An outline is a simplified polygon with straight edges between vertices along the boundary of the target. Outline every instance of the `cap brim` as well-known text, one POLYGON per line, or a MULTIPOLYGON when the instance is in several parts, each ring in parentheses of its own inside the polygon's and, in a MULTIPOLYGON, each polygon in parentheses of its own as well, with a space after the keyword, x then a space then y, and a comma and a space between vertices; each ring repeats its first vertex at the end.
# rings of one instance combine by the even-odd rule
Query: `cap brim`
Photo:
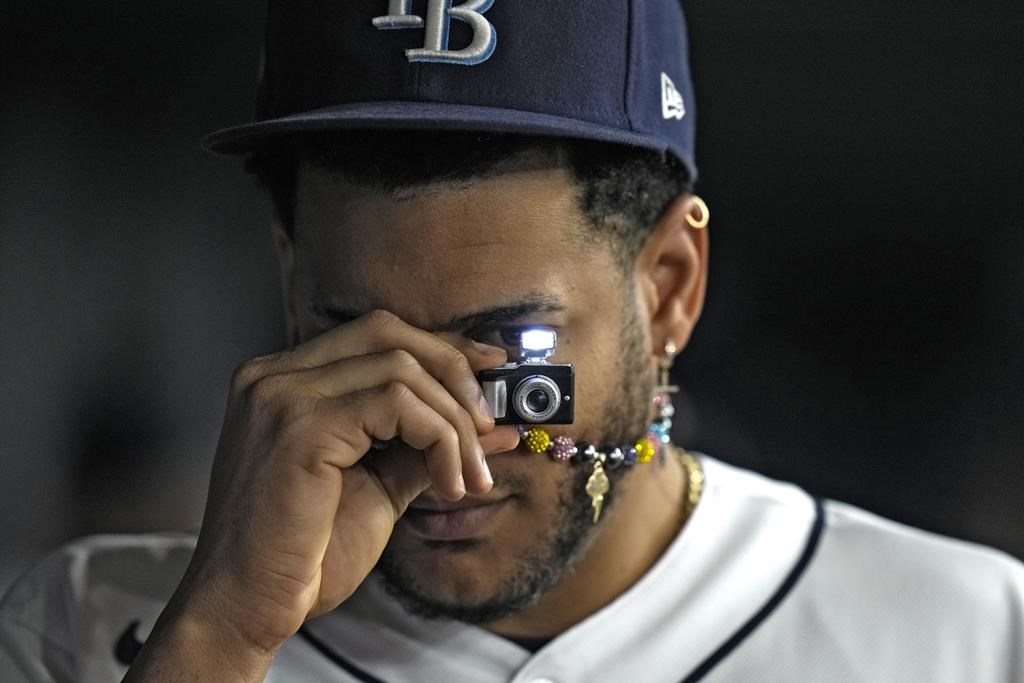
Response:
POLYGON ((666 143, 659 138, 592 123, 539 113, 481 106, 417 102, 390 101, 358 103, 322 109, 272 120, 228 128, 212 133, 203 140, 203 147, 216 153, 237 154, 250 152, 283 136, 298 133, 354 129, 396 129, 461 130, 589 139, 642 147, 666 152, 666 143))

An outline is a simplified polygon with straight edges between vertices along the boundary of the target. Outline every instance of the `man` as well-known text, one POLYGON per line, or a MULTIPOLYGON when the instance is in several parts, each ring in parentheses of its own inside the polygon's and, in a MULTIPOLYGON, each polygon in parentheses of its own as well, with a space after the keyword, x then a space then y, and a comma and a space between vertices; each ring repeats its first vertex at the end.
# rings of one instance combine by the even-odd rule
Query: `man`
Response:
POLYGON ((5 680, 406 681, 1024 681, 1024 567, 1001 553, 913 530, 676 447, 667 440, 672 413, 667 369, 694 329, 703 303, 708 258, 707 207, 692 193, 694 114, 682 14, 675 0, 594 3, 272 1, 258 123, 214 134, 214 150, 245 153, 272 196, 291 347, 244 363, 234 376, 200 534, 93 537, 59 550, 11 589, 0 607, 0 672, 5 680), (553 364, 573 364, 575 384, 520 404, 485 391, 480 374, 539 350, 553 364), (571 421, 507 424, 501 412, 543 412, 553 403, 573 413, 571 421))

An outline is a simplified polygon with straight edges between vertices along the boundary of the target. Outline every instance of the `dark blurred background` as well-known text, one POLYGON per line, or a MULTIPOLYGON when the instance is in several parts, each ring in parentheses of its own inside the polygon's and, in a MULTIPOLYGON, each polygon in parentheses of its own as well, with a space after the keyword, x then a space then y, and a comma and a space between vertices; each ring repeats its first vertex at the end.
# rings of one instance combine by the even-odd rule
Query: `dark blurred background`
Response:
MULTIPOLYGON (((676 371, 686 390, 676 430, 680 443, 917 526, 992 545, 1024 558, 1020 504, 1024 475, 1024 202, 1019 186, 1024 176, 1024 4, 1006 1, 833 2, 687 2, 698 100, 700 191, 712 208, 712 271, 705 317, 676 371)), ((280 296, 264 200, 237 163, 200 152, 201 135, 250 117, 262 30, 262 2, 4 1, 0 47, 0 589, 49 547, 85 533, 190 527, 198 522, 231 371, 242 359, 284 346, 280 296)))

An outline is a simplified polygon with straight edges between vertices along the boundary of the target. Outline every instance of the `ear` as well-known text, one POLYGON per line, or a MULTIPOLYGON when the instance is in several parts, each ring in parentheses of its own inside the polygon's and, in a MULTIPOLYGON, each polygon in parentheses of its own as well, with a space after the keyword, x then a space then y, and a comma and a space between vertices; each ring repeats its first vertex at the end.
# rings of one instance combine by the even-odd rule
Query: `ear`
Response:
POLYGON ((699 205, 691 194, 683 194, 675 200, 661 216, 637 258, 634 273, 638 295, 643 298, 648 314, 648 323, 653 355, 663 356, 666 341, 672 340, 680 351, 686 346, 702 311, 706 290, 708 263, 708 229, 691 227, 688 217, 696 223, 706 223, 702 201, 699 205))
POLYGON ((288 344, 290 348, 296 346, 300 340, 295 304, 295 246, 292 238, 288 233, 280 219, 275 217, 271 224, 275 248, 278 256, 283 298, 288 344))

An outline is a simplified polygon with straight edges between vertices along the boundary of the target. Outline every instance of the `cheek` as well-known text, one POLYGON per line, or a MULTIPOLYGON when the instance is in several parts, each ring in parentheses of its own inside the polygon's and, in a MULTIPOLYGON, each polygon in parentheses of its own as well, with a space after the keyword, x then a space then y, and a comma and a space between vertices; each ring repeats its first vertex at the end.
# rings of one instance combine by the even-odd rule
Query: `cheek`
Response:
MULTIPOLYGON (((509 517, 496 534, 492 548, 499 553, 510 551, 511 559, 535 548, 559 528, 565 512, 564 507, 567 499, 571 499, 572 465, 552 461, 545 456, 531 455, 516 455, 527 461, 517 464, 515 471, 519 493, 515 496, 509 517)), ((495 477, 499 483, 502 479, 502 470, 496 470, 495 477)))
POLYGON ((514 459, 512 468, 504 468, 500 462, 493 468, 497 484, 508 483, 507 489, 514 492, 521 501, 520 505, 525 513, 546 517, 552 509, 557 509, 560 494, 569 481, 571 465, 553 460, 546 455, 528 453, 522 448, 503 457, 507 460, 514 459))
POLYGON ((621 385, 620 360, 622 349, 617 315, 607 315, 602 318, 595 316, 573 327, 571 343, 566 345, 564 360, 573 364, 576 372, 575 386, 577 397, 575 424, 567 430, 579 439, 592 440, 600 435, 601 425, 596 423, 605 412, 609 403, 618 400, 625 392, 621 385))
POLYGON ((308 262, 297 260, 296 270, 289 294, 290 298, 289 304, 294 308, 295 324, 299 333, 300 341, 304 341, 314 337, 323 332, 321 325, 312 315, 310 309, 310 303, 313 299, 313 294, 316 289, 313 279, 310 274, 308 262))

